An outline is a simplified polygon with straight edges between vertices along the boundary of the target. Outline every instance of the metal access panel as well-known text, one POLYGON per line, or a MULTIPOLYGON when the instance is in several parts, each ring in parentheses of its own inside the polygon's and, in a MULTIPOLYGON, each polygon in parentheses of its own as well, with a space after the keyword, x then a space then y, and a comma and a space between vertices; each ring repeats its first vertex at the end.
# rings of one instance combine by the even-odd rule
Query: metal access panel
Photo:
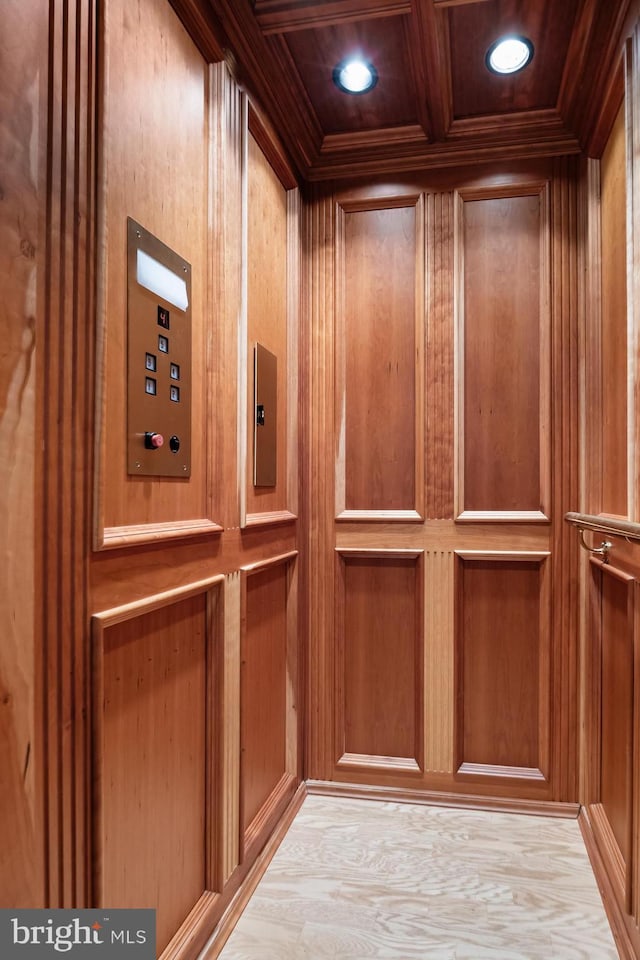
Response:
POLYGON ((254 486, 275 486, 277 477, 277 357, 257 342, 254 349, 254 486))
POLYGON ((127 416, 127 473, 133 476, 173 477, 188 478, 191 472, 191 401, 192 397, 191 306, 191 265, 136 222, 128 218, 128 337, 127 416))

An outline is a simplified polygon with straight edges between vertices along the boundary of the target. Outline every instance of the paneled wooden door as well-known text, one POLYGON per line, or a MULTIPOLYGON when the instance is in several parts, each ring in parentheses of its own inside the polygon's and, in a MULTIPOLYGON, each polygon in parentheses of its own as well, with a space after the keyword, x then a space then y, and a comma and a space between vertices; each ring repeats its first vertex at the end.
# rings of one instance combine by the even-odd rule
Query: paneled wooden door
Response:
POLYGON ((576 438, 570 426, 576 388, 574 344, 576 324, 575 167, 569 162, 543 162, 486 173, 481 169, 313 190, 307 210, 307 242, 310 253, 310 353, 312 377, 309 516, 311 540, 309 774, 313 780, 372 787, 494 796, 538 803, 575 800, 575 660, 571 568, 576 556, 561 520, 575 484, 576 438))

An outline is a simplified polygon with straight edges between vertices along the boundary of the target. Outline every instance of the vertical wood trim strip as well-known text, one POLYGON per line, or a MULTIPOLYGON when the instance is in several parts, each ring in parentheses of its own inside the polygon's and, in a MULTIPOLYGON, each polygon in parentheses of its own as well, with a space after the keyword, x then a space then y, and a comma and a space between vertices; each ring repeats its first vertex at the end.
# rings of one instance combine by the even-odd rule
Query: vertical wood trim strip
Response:
POLYGON ((632 823, 631 849, 630 890, 630 910, 636 925, 640 925, 640 879, 639 875, 640 855, 640 805, 632 800, 640 795, 640 632, 640 584, 637 580, 633 586, 634 617, 633 630, 633 708, 632 779, 631 803, 632 823))
POLYGON ((552 723, 551 741, 554 746, 550 770, 555 799, 577 796, 577 738, 575 734, 578 714, 578 692, 577 688, 579 615, 578 570, 579 560, 573 533, 562 520, 569 504, 579 500, 578 442, 579 438, 578 383, 578 353, 576 333, 578 325, 577 181, 577 163, 572 157, 554 160, 551 199, 551 220, 553 224, 550 253, 552 301, 549 327, 551 336, 551 408, 550 435, 552 459, 556 466, 550 493, 553 506, 552 553, 554 584, 565 584, 564 589, 555 591, 552 607, 551 691, 552 723))
POLYGON ((222 670, 221 710, 222 714, 222 739, 221 842, 220 859, 222 888, 240 862, 240 710, 240 647, 241 625, 241 574, 237 571, 226 576, 224 594, 224 648, 222 670))
POLYGON ((47 199, 45 221, 44 329, 37 331, 38 349, 38 436, 47 437, 39 467, 43 477, 40 529, 46 532, 42 545, 40 622, 43 678, 36 686, 44 698, 43 754, 46 867, 46 904, 57 907, 84 907, 91 897, 90 765, 89 729, 85 719, 89 706, 90 650, 86 638, 88 620, 86 544, 91 540, 91 445, 77 440, 94 436, 91 396, 93 388, 94 243, 95 215, 96 8, 94 0, 76 0, 75 4, 56 0, 51 5, 49 21, 49 107, 46 152, 47 199))
POLYGON ((223 62, 210 66, 211 131, 213 164, 212 182, 214 232, 211 239, 211 252, 214 278, 210 336, 217 335, 214 370, 218 383, 216 394, 219 406, 213 412, 217 428, 217 461, 214 467, 215 489, 220 491, 222 523, 227 530, 239 527, 241 475, 238 471, 240 456, 236 431, 227 427, 240 422, 237 381, 240 313, 242 306, 242 255, 243 251, 242 222, 243 104, 242 96, 223 62))
POLYGON ((640 480, 638 476, 638 451, 640 447, 640 419, 637 415, 637 406, 640 401, 640 383, 638 379, 638 351, 640 347, 640 177, 638 173, 637 159, 640 154, 640 24, 636 24, 632 37, 627 40, 625 48, 625 67, 626 81, 625 120, 627 131, 626 153, 627 203, 627 343, 628 384, 627 407, 628 430, 627 437, 628 501, 628 515, 631 520, 639 520, 640 480))
POLYGON ((465 313, 464 292, 464 200, 456 190, 453 196, 454 211, 453 224, 454 325, 454 364, 453 368, 454 386, 454 517, 460 516, 464 508, 464 425, 464 317, 465 313))
POLYGON ((309 554, 309 602, 306 627, 309 638, 308 672, 309 677, 306 743, 307 761, 306 774, 313 779, 328 779, 332 768, 333 666, 332 652, 334 593, 333 518, 335 514, 334 491, 335 474, 334 427, 334 284, 333 237, 335 208, 332 196, 320 187, 311 187, 306 211, 307 227, 305 241, 310 264, 308 309, 309 377, 306 417, 313 426, 307 433, 308 520, 309 554))
POLYGON ((425 771, 453 773, 455 690, 454 665, 454 557, 452 551, 429 551, 425 554, 424 583, 425 638, 424 671, 424 723, 425 771))
POLYGON ((453 327, 454 298, 453 231, 454 206, 452 193, 426 195, 426 238, 425 251, 427 340, 426 353, 426 422, 425 426, 426 486, 426 519, 451 519, 453 515, 454 461, 454 374, 453 327))
POLYGON ((205 640, 206 662, 206 698, 205 702, 206 718, 205 741, 205 789, 206 793, 205 810, 205 888, 218 893, 222 889, 219 853, 224 836, 220 814, 219 791, 223 778, 220 760, 220 746, 224 729, 220 706, 222 698, 219 692, 223 690, 224 662, 224 596, 219 585, 207 592, 206 605, 206 636, 205 640))
POLYGON ((587 160, 587 233, 588 253, 586 322, 585 389, 585 412, 590 416, 586 426, 587 433, 585 449, 587 460, 585 480, 585 512, 598 514, 602 511, 603 434, 602 411, 602 291, 601 286, 602 264, 601 211, 601 168, 599 160, 587 160))
MULTIPOLYGON (((214 339, 214 325, 205 323, 204 342, 205 356, 204 413, 208 455, 206 465, 205 501, 208 517, 221 516, 220 492, 223 486, 218 482, 219 465, 222 452, 222 432, 217 425, 221 423, 214 413, 222 408, 222 384, 214 339)), ((204 306, 207 317, 215 316, 217 308, 217 288, 216 265, 213 253, 215 243, 217 187, 216 168, 216 124, 219 107, 217 99, 219 93, 216 69, 209 63, 206 80, 207 132, 206 146, 207 152, 207 228, 206 251, 207 284, 204 306)))
POLYGON ((540 205, 540 301, 539 308, 540 322, 539 422, 540 468, 540 510, 546 517, 551 517, 552 505, 551 489, 552 479, 551 465, 552 461, 551 443, 553 434, 551 420, 551 341, 552 337, 551 318, 551 276, 550 195, 549 184, 545 183, 540 191, 539 201, 540 205))
POLYGON ((299 406, 299 337, 300 315, 300 193, 298 188, 287 191, 287 397, 287 469, 286 492, 288 509, 292 515, 297 516, 299 511, 299 406))
POLYGON ((335 446, 335 505, 336 517, 346 510, 346 362, 345 339, 346 283, 346 217, 345 210, 339 202, 335 206, 335 236, 334 240, 335 254, 335 312, 334 316, 335 332, 335 403, 336 419, 333 433, 335 446))
POLYGON ((249 400, 248 393, 251 387, 248 381, 248 361, 250 347, 248 343, 248 159, 248 96, 242 93, 241 116, 241 198, 241 280, 240 313, 238 325, 238 365, 237 369, 238 399, 237 405, 238 413, 237 426, 238 450, 237 478, 239 490, 240 516, 240 526, 245 528, 247 520, 248 448, 250 440, 248 433, 248 412, 249 400))
POLYGON ((416 231, 415 244, 416 248, 415 271, 415 318, 414 322, 415 336, 414 352, 415 358, 414 373, 415 419, 414 449, 415 473, 414 509, 420 517, 425 518, 425 461, 426 457, 425 444, 425 365, 426 335, 425 302, 426 297, 425 282, 425 203, 424 194, 420 193, 415 205, 416 231))
POLYGON ((299 675, 298 648, 299 624, 298 605, 298 564, 297 557, 291 559, 287 564, 286 627, 286 711, 285 731, 286 743, 285 772, 291 776, 299 780, 299 753, 300 715, 298 711, 298 679, 299 675))

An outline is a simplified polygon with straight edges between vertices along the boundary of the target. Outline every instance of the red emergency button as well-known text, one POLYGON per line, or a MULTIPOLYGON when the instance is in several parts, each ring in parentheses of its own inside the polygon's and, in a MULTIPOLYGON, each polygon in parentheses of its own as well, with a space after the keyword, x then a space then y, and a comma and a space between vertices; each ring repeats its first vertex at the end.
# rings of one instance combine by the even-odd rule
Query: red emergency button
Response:
POLYGON ((145 447, 152 450, 161 448, 165 442, 162 434, 154 432, 145 432, 145 447))

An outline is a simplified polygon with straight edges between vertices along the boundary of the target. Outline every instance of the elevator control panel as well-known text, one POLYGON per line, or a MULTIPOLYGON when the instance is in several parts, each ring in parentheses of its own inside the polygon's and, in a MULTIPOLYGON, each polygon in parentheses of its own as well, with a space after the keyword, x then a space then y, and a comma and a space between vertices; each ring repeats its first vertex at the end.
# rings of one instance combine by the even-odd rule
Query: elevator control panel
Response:
POLYGON ((191 265, 130 217, 127 222, 128 244, 127 365, 127 473, 132 476, 174 477, 189 478, 191 470, 191 265))
POLYGON ((277 357, 257 342, 254 348, 254 486, 275 486, 277 477, 277 357))

